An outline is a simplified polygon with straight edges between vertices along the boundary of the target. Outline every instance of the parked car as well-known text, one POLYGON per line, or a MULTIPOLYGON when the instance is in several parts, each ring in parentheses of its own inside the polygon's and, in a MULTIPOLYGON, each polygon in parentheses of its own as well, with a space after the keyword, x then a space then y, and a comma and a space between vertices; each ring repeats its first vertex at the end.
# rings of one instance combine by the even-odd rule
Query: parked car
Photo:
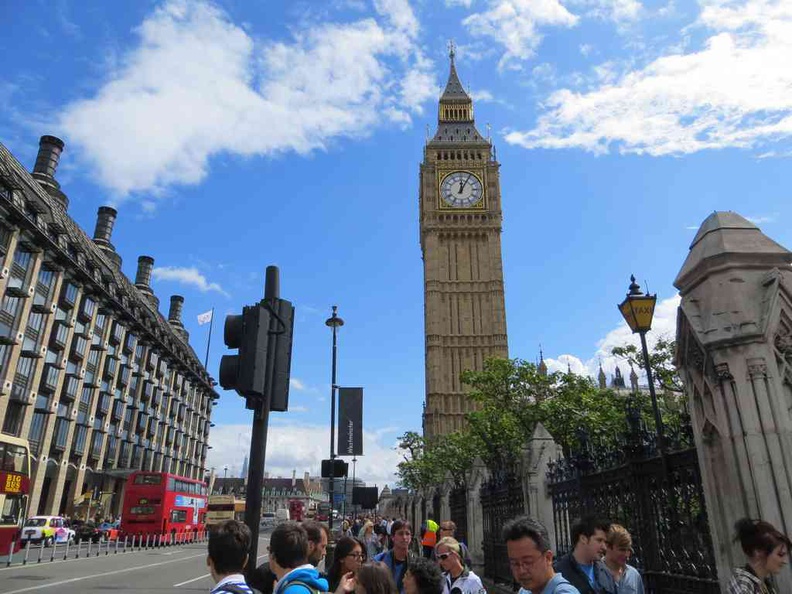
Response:
POLYGON ((55 543, 74 542, 75 538, 75 531, 69 526, 69 522, 64 518, 60 516, 33 516, 26 520, 22 530, 20 541, 23 546, 27 543, 38 544, 44 542, 45 546, 51 546, 55 543))
POLYGON ((77 543, 90 541, 94 543, 97 543, 103 540, 101 531, 92 520, 85 521, 81 520, 74 520, 72 523, 72 527, 75 532, 75 541, 77 543))
POLYGON ((281 524, 279 523, 285 522, 290 520, 290 514, 288 508, 278 508, 275 513, 276 523, 281 524))

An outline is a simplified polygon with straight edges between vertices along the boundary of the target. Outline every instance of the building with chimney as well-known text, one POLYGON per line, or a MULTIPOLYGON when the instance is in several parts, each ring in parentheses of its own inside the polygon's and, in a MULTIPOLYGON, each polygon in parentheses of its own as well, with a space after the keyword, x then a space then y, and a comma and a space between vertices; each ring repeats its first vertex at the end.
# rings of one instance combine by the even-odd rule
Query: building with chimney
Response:
POLYGON ((154 261, 150 256, 140 256, 134 283, 121 272, 121 258, 110 241, 117 211, 101 206, 92 239, 68 215, 68 200, 54 176, 64 144, 59 138, 43 136, 32 174, 0 143, 0 423, 1 433, 28 440, 32 457, 27 514, 86 514, 119 515, 126 476, 136 469, 169 472, 192 478, 204 477, 212 405, 217 396, 214 383, 189 344, 189 336, 181 321, 183 297, 172 295, 167 318, 159 312, 159 301, 149 285, 154 261))

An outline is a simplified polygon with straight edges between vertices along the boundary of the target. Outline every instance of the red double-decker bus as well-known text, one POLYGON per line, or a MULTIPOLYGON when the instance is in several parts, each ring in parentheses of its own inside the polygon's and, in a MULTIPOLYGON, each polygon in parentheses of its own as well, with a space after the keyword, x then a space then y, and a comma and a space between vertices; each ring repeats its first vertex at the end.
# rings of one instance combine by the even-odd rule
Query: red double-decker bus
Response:
POLYGON ((30 457, 28 441, 0 434, 0 554, 8 554, 12 547, 15 553, 20 548, 21 528, 26 514, 30 483, 30 457))
POLYGON ((127 535, 165 535, 170 538, 174 535, 194 539, 197 533, 204 531, 207 506, 207 485, 201 481, 166 473, 158 472, 136 471, 128 477, 125 489, 121 528, 127 535))

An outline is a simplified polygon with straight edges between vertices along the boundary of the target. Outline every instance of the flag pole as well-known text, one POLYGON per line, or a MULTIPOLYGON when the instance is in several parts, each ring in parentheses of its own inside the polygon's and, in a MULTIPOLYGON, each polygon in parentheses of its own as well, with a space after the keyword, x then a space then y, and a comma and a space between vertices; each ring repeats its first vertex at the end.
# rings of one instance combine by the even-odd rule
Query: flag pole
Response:
POLYGON ((211 311, 210 326, 207 342, 206 352, 205 359, 205 364, 204 366, 208 373, 208 362, 211 339, 213 325, 214 313, 214 306, 211 311))

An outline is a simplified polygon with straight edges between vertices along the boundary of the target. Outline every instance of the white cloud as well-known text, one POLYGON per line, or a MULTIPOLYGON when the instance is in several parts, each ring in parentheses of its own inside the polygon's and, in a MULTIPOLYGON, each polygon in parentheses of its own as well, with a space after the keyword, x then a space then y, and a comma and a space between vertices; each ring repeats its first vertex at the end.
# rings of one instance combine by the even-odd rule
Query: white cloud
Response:
POLYGON ((542 38, 538 28, 545 26, 560 26, 571 27, 577 23, 578 18, 567 10, 558 0, 489 0, 485 11, 472 14, 464 19, 463 23, 472 35, 487 38, 503 46, 504 52, 499 62, 499 69, 520 67, 517 62, 532 57, 542 38))
POLYGON ((596 18, 609 21, 613 21, 617 23, 624 23, 637 20, 643 13, 643 7, 641 3, 636 0, 568 0, 569 6, 579 7, 585 11, 584 16, 590 18, 596 18))
POLYGON ((188 268, 184 267, 155 267, 152 271, 152 276, 155 280, 164 281, 171 281, 194 287, 203 292, 217 292, 227 297, 230 295, 217 283, 208 281, 204 275, 196 268, 192 267, 188 268))
POLYGON ((767 223, 773 223, 777 220, 778 214, 772 214, 770 215, 746 216, 747 220, 748 220, 756 225, 767 223))
POLYGON ((515 131, 506 135, 507 142, 529 148, 580 148, 596 153, 606 153, 613 148, 625 153, 657 155, 682 154, 729 147, 750 148, 788 141, 792 134, 792 71, 788 66, 792 48, 792 3, 785 0, 744 0, 740 2, 721 0, 702 0, 703 10, 695 26, 705 28, 710 34, 701 50, 684 53, 671 53, 656 59, 642 68, 624 72, 612 80, 605 79, 595 90, 584 92, 562 89, 555 92, 544 102, 545 110, 534 129, 526 132, 515 131))
MULTIPOLYGON (((629 368, 625 362, 613 356, 611 352, 614 347, 631 344, 640 347, 640 339, 638 334, 634 334, 623 320, 618 326, 606 334, 606 336, 597 342, 595 354, 583 358, 570 354, 563 354, 556 357, 545 359, 549 371, 557 371, 566 372, 569 364, 573 373, 589 375, 596 378, 601 363, 609 382, 618 365, 628 383, 629 368)), ((675 339, 677 310, 681 298, 677 295, 658 302, 656 308, 651 330, 647 335, 648 348, 652 349, 658 338, 675 339)), ((644 377, 641 369, 635 369, 639 376, 644 377)))
POLYGON ((413 12, 408 0, 374 0, 374 4, 377 12, 387 17, 391 22, 395 28, 406 33, 411 37, 415 37, 419 29, 419 23, 413 12))
POLYGON ((258 41, 209 1, 168 0, 137 28, 138 45, 128 52, 93 97, 70 104, 60 116, 62 129, 92 165, 99 181, 122 198, 135 191, 157 196, 172 184, 196 184, 207 175, 209 157, 223 152, 239 155, 272 155, 289 150, 302 154, 326 147, 334 138, 364 136, 377 126, 409 123, 412 115, 420 112, 422 102, 437 94, 432 65, 413 41, 419 25, 406 0, 377 0, 378 16, 347 23, 325 23, 294 31, 292 39, 286 42, 258 41), (125 150, 118 151, 119 138, 125 150))
MULTIPOLYGON (((292 377, 290 380, 290 388, 296 391, 308 393, 318 393, 319 391, 317 387, 308 385, 303 381, 301 379, 292 377)), ((329 384, 328 389, 329 391, 329 384)))
MULTIPOLYGON (((319 476, 321 460, 329 457, 329 428, 315 425, 299 425, 292 422, 283 425, 270 424, 266 449, 265 469, 272 476, 291 477, 294 469, 300 478, 306 470, 313 476, 319 476)), ((363 456, 358 456, 357 475, 371 486, 377 484, 381 489, 385 484, 394 485, 397 465, 401 459, 395 449, 396 441, 393 429, 387 428, 374 431, 363 431, 363 456)), ((238 476, 245 456, 249 454, 251 427, 247 425, 236 424, 232 425, 218 425, 210 430, 209 443, 213 449, 209 451, 207 467, 221 468, 228 463, 230 476, 238 476)))

